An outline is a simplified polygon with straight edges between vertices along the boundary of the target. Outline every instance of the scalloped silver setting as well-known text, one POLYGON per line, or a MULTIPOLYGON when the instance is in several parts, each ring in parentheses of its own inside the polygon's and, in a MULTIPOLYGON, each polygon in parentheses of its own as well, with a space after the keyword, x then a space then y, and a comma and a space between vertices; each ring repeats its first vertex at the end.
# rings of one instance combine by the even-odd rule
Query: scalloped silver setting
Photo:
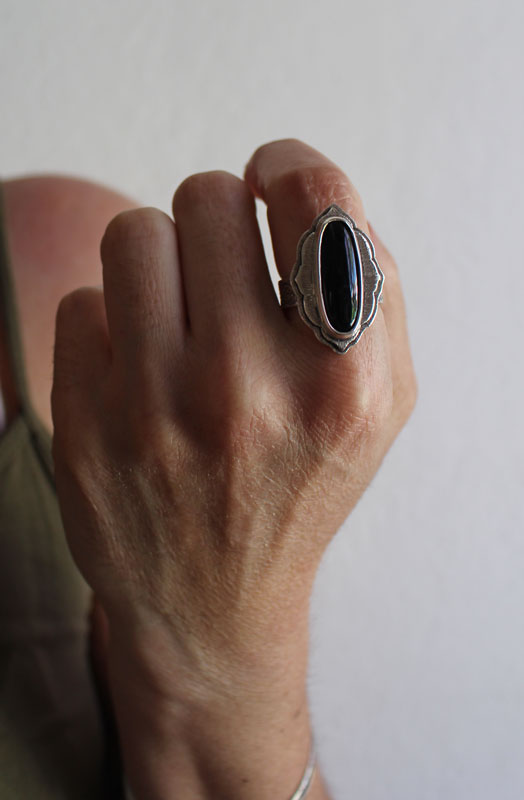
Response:
POLYGON ((297 306, 301 318, 313 331, 318 339, 339 354, 345 354, 351 346, 356 344, 365 329, 370 326, 375 317, 379 303, 382 299, 384 276, 376 260, 373 244, 367 235, 358 228, 354 220, 336 204, 332 204, 314 220, 311 227, 302 235, 297 246, 297 258, 288 281, 281 280, 279 284, 282 307, 297 306), (335 219, 340 219, 350 227, 356 240, 359 252, 363 295, 360 301, 359 319, 348 334, 343 334, 331 327, 325 311, 321 288, 320 265, 320 248, 323 231, 328 223, 335 219))

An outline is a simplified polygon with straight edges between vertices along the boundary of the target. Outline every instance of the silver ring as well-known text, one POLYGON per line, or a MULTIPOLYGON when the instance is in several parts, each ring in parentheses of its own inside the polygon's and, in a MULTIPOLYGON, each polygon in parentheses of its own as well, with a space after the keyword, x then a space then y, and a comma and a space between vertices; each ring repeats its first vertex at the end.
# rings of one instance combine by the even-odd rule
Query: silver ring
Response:
POLYGON ((382 298, 384 276, 376 260, 373 244, 367 235, 357 227, 355 221, 336 204, 332 204, 315 219, 311 227, 300 238, 297 248, 297 258, 288 281, 280 280, 279 285, 281 307, 286 308, 296 306, 303 321, 312 328, 318 339, 338 353, 343 354, 357 342, 363 332, 373 321, 382 298))

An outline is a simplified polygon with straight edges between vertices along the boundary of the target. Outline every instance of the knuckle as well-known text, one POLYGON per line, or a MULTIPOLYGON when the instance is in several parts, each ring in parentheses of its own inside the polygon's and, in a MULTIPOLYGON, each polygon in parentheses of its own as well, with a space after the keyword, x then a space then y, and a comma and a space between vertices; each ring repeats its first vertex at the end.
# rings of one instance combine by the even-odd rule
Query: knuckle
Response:
POLYGON ((285 464, 297 464, 301 454, 299 436, 299 432, 291 414, 287 412, 286 407, 275 398, 266 397, 262 400, 251 395, 243 395, 241 403, 237 403, 232 413, 228 416, 224 429, 224 437, 220 445, 220 451, 234 464, 238 464, 245 477, 253 465, 255 472, 261 463, 284 467, 285 464))
POLYGON ((122 251, 133 255, 138 244, 141 250, 147 248, 155 243, 165 226, 165 219, 168 215, 153 206, 122 211, 111 220, 105 230, 101 243, 101 252, 102 260, 120 258, 122 251))
POLYGON ((98 336, 100 332, 98 325, 98 315, 100 311, 100 303, 103 302, 100 290, 94 287, 81 287, 62 297, 57 308, 55 322, 55 336, 53 360, 54 364, 54 378, 60 377, 68 383, 78 381, 77 373, 86 359, 86 353, 92 358, 96 358, 100 354, 98 336))
POLYGON ((381 386, 374 391, 370 390, 366 387, 361 388, 356 398, 352 416, 354 422, 358 422, 364 431, 371 433, 380 433, 386 426, 391 417, 393 405, 393 399, 391 387, 385 386, 381 386))
POLYGON ((359 194, 347 176, 337 166, 323 165, 312 165, 307 167, 292 169, 282 175, 275 183, 274 191, 290 203, 306 209, 308 214, 314 218, 327 206, 333 203, 343 206, 349 214, 361 214, 362 204, 359 194))
POLYGON ((271 407, 254 403, 246 406, 241 413, 237 412, 228 425, 227 436, 227 445, 222 449, 234 458, 232 459, 245 467, 251 462, 260 458, 263 452, 269 452, 277 459, 279 452, 284 452, 289 442, 289 434, 281 414, 271 407))
POLYGON ((221 170, 192 174, 180 184, 175 192, 173 199, 173 212, 175 217, 186 210, 196 206, 212 207, 219 199, 221 204, 225 203, 238 205, 239 202, 244 203, 253 199, 244 181, 229 172, 221 170))
POLYGON ((205 430, 206 445, 223 452, 230 452, 247 447, 256 442, 268 441, 277 436, 289 402, 288 394, 291 390, 280 382, 268 363, 255 361, 237 341, 229 339, 218 343, 213 358, 213 362, 206 377, 206 385, 215 387, 212 393, 202 393, 202 403, 197 399, 192 406, 193 416, 200 420, 200 427, 205 430))
POLYGON ((85 294, 83 288, 79 288, 61 298, 57 308, 56 317, 56 321, 57 329, 67 328, 72 322, 77 320, 79 316, 84 312, 85 302, 85 294))
POLYGON ((57 306, 56 317, 59 322, 73 323, 78 324, 78 319, 82 317, 90 321, 93 310, 97 311, 102 298, 102 293, 100 288, 92 286, 83 286, 75 289, 61 298, 57 306))
POLYGON ((295 137, 289 137, 270 141, 259 146, 254 152, 251 158, 251 161, 257 161, 267 153, 271 154, 275 149, 284 147, 290 149, 302 148, 306 146, 304 142, 295 137))

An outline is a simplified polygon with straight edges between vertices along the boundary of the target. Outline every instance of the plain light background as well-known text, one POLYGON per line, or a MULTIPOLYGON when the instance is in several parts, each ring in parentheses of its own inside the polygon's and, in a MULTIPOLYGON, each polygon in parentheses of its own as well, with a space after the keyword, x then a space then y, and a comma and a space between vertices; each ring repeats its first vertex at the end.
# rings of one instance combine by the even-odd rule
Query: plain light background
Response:
POLYGON ((420 394, 417 409, 354 513, 337 535, 321 567, 312 604, 311 703, 321 764, 335 800, 515 800, 524 797, 524 509, 522 299, 524 293, 523 228, 524 59, 522 2, 478 0, 340 2, 223 0, 219 2, 91 0, 0 0, 1 177, 58 171, 100 181, 170 213, 171 197, 178 183, 192 172, 220 168, 240 174, 253 149, 266 141, 294 135, 324 152, 347 172, 363 196, 368 216, 397 259, 403 279, 420 394))

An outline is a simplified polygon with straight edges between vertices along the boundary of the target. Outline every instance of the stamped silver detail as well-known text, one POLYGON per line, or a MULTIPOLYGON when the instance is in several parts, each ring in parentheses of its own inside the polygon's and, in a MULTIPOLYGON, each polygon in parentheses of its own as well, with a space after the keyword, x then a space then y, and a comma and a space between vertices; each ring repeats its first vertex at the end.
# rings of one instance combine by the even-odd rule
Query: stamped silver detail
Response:
POLYGON ((372 323, 377 311, 378 304, 382 299, 384 276, 376 260, 373 243, 365 233, 358 228, 354 220, 336 204, 332 204, 315 219, 311 227, 302 236, 297 247, 297 258, 288 281, 280 280, 279 285, 282 308, 297 306, 299 314, 305 323, 312 328, 318 339, 338 353, 343 354, 358 341, 364 330, 372 323), (359 318, 347 334, 335 330, 330 324, 325 312, 321 289, 320 266, 320 251, 323 231, 328 223, 338 218, 349 226, 357 242, 360 258, 362 296, 359 300, 359 318))

